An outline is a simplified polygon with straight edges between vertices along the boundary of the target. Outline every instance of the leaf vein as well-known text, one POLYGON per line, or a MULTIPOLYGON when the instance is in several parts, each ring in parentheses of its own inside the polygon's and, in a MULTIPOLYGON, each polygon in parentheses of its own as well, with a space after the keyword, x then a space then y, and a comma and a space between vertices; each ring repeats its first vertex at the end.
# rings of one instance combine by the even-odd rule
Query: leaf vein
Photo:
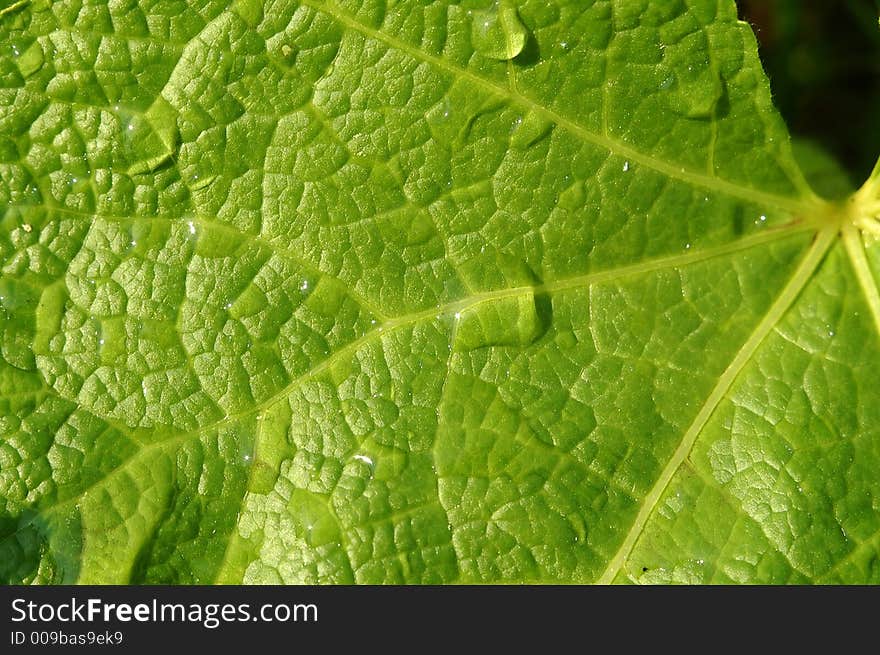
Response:
POLYGON ((740 348, 684 434, 677 448, 644 500, 628 533, 597 582, 601 584, 610 584, 623 567, 667 487, 689 454, 694 444, 717 407, 730 389, 739 374, 768 335, 797 298, 818 267, 837 236, 836 228, 826 228, 817 234, 813 244, 790 279, 753 332, 740 348))
POLYGON ((772 206, 795 213, 809 212, 817 202, 815 198, 792 198, 747 187, 716 176, 710 176, 678 165, 672 164, 608 136, 597 133, 528 97, 514 92, 466 69, 462 68, 360 22, 354 17, 330 3, 303 0, 302 4, 330 16, 348 28, 400 51, 417 60, 428 63, 453 75, 467 80, 491 93, 534 112, 585 141, 602 148, 614 154, 650 168, 668 177, 674 178, 686 183, 748 201, 772 206))

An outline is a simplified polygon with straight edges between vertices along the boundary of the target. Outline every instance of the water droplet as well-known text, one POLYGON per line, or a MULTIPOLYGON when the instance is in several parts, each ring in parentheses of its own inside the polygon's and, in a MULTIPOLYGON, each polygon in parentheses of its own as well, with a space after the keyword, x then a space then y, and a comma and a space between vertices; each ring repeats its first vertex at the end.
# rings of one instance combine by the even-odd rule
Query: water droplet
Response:
POLYGON ((832 330, 831 329, 828 333, 828 334, 830 337, 834 337, 835 336, 835 332, 832 330))
POLYGON ((309 283, 308 280, 303 280, 303 281, 300 286, 300 290, 303 291, 307 291, 309 287, 309 283))
POLYGON ((685 248, 687 250, 689 250, 691 248, 691 244, 690 243, 686 243, 685 248))
POLYGON ((680 66, 661 83, 660 87, 667 104, 671 110, 680 115, 689 118, 707 119, 711 117, 724 92, 724 88, 718 75, 707 62, 705 66, 690 66, 685 69, 680 66))
POLYGON ((28 223, 26 223, 22 225, 22 229, 27 233, 33 232, 32 231, 32 226, 28 223))
POLYGON ((629 161, 625 161, 622 168, 623 172, 628 172, 630 169, 630 165, 629 161))
POLYGON ((471 39, 474 49, 480 54, 488 58, 504 61, 512 59, 521 53, 524 47, 528 36, 528 32, 520 20, 516 9, 509 0, 501 0, 487 10, 474 12, 472 17, 471 30, 471 39))
POLYGON ((765 222, 767 219, 766 215, 761 215, 759 218, 760 222, 765 222))
MULTIPOLYGON (((462 138, 468 125, 468 117, 471 111, 466 99, 462 102, 456 99, 445 96, 425 114, 428 127, 434 139, 440 144, 452 145, 462 138)), ((455 95, 454 89, 451 93, 455 95)))
POLYGON ((582 209, 586 201, 586 191, 584 183, 578 179, 557 196, 556 204, 560 209, 564 209, 570 211, 578 211, 582 209))
POLYGON ((542 318, 539 314, 535 296, 531 289, 526 289, 521 293, 475 304, 456 313, 457 325, 454 347, 456 351, 465 351, 494 346, 524 346, 534 342, 543 332, 542 318))
POLYGON ((360 461, 366 464, 372 468, 374 464, 373 460, 369 457, 365 455, 359 454, 353 455, 353 459, 360 461))
POLYGON ((539 142, 552 132, 553 123, 537 112, 531 111, 523 117, 519 117, 514 123, 510 142, 512 147, 520 149, 525 149, 539 142))
POLYGON ((190 221, 188 223, 189 232, 191 235, 195 235, 196 231, 195 227, 194 222, 190 221))

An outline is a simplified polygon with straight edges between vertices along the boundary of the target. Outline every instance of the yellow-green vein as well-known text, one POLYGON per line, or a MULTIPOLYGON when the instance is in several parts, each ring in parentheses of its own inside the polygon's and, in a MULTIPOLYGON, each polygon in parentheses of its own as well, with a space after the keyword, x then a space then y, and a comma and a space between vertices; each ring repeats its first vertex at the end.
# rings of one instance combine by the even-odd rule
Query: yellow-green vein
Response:
POLYGON ((659 502, 666 488, 692 449, 694 444, 717 407, 728 391, 741 371, 767 336, 793 303, 808 282, 837 237, 837 229, 830 227, 818 233, 813 244, 788 282, 756 328, 742 346, 720 378, 684 435, 669 461, 644 499, 632 525, 614 556, 597 582, 601 584, 611 584, 625 564, 651 515, 659 502))

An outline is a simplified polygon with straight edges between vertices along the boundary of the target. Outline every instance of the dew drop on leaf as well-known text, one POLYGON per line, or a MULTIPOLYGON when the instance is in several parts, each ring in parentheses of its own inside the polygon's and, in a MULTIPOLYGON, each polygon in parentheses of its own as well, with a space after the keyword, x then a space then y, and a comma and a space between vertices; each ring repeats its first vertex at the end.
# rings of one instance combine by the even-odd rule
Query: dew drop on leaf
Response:
POLYGON ((512 147, 518 149, 525 149, 541 141, 551 133, 553 124, 543 116, 536 112, 529 112, 525 116, 520 118, 515 122, 510 141, 512 147))
POLYGON ((453 118, 452 104, 448 97, 444 97, 442 101, 438 104, 426 114, 426 121, 433 137, 438 143, 447 144, 452 144, 458 133, 460 126, 453 118))
POLYGON ((374 466, 374 461, 368 456, 361 454, 357 454, 353 456, 353 459, 357 460, 367 465, 370 468, 371 474, 374 466))
POLYGON ((587 195, 585 186, 583 181, 577 180, 572 183, 569 187, 559 194, 556 204, 559 208, 571 211, 575 211, 581 209, 585 204, 587 195))
MULTIPOLYGON (((679 65, 660 83, 659 88, 667 106, 674 112, 687 118, 706 119, 711 118, 724 93, 724 87, 718 74, 707 62, 698 66, 692 65, 685 67, 679 65)), ((667 60, 674 65, 681 56, 680 52, 678 57, 666 56, 667 60)), ((668 49, 665 54, 670 55, 668 49)))
POLYGON ((42 48, 39 42, 35 41, 22 52, 15 50, 16 63, 21 74, 25 78, 29 77, 40 70, 43 66, 44 62, 44 57, 42 48))
POLYGON ((472 45, 477 52, 485 57, 503 61, 512 59, 521 53, 524 47, 528 36, 528 32, 520 20, 515 7, 509 1, 501 0, 486 11, 475 11, 472 16, 471 31, 472 45))
POLYGON ((526 290, 521 293, 478 303, 455 314, 458 325, 455 335, 454 349, 458 351, 464 351, 491 346, 508 345, 524 346, 534 342, 543 332, 543 324, 536 297, 531 290, 526 290))

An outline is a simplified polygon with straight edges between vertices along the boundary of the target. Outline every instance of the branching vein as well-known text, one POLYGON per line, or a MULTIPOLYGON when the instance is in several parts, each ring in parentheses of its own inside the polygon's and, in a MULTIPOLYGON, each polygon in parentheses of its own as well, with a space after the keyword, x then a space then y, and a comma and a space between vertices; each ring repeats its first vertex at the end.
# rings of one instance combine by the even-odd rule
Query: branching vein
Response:
POLYGON ((428 63, 457 77, 469 81, 494 95, 532 111, 585 141, 600 147, 620 157, 645 166, 669 177, 696 186, 748 201, 779 208, 797 214, 810 213, 817 199, 788 197, 751 188, 714 176, 707 175, 663 160, 603 134, 599 134, 525 96, 438 57, 429 54, 399 39, 363 24, 355 18, 329 3, 310 1, 303 4, 330 16, 348 28, 402 52, 417 60, 428 63))
POLYGON ((618 550, 597 582, 601 584, 610 584, 623 568, 651 515, 658 504, 665 490, 692 449, 694 444, 717 407, 727 393, 737 377, 770 332, 794 302, 817 269, 825 255, 837 237, 837 229, 827 228, 818 233, 812 246, 789 281, 761 321, 740 349, 721 377, 682 438, 680 443, 654 485, 646 496, 630 529, 618 550))

